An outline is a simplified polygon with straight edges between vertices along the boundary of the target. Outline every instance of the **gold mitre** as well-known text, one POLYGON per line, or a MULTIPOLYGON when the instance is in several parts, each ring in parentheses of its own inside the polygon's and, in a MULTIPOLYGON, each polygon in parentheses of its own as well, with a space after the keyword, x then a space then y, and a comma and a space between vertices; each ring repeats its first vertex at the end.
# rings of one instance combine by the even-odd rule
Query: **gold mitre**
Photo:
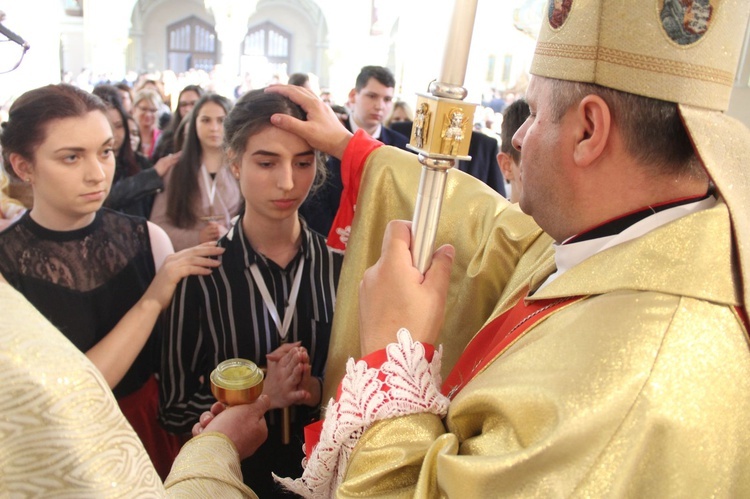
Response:
POLYGON ((531 74, 553 78, 591 83, 657 99, 724 111, 728 105, 746 26, 749 1, 741 0, 551 0, 546 8, 531 68, 531 74))
POLYGON ((643 96, 677 103, 683 120, 699 157, 728 206, 733 222, 733 234, 742 270, 745 311, 750 311, 750 129, 723 113, 728 107, 750 9, 749 0, 548 0, 531 68, 532 75, 591 83, 643 96))

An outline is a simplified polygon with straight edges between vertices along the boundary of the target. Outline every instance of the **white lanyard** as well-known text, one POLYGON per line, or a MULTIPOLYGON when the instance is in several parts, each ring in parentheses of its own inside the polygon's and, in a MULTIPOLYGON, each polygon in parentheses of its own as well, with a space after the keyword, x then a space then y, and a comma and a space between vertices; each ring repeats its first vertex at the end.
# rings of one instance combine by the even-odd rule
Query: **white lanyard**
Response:
POLYGON ((205 165, 206 164, 201 165, 201 170, 206 187, 209 200, 209 205, 213 207, 216 191, 217 177, 211 178, 211 177, 205 165))
POLYGON ((304 258, 302 258, 295 275, 293 285, 287 303, 282 324, 276 307, 272 299, 258 267, 255 263, 250 266, 250 270, 255 282, 261 293, 265 305, 274 322, 277 327, 282 340, 286 340, 288 332, 296 306, 296 302, 300 287, 304 262, 304 258))

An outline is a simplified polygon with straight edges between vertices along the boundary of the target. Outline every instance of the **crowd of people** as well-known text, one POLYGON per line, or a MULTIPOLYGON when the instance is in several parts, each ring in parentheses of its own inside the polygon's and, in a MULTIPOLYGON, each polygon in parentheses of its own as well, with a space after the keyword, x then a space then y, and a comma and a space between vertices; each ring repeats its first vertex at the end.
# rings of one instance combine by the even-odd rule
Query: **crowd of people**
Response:
POLYGON ((413 136, 414 111, 395 96, 396 80, 386 67, 367 65, 356 75, 345 105, 337 106, 310 74, 294 73, 287 83, 225 96, 191 83, 166 100, 159 80, 145 79, 137 86, 104 83, 87 90, 65 82, 29 90, 14 101, 0 132, 3 170, 0 174, 0 368, 8 382, 0 389, 2 431, 0 483, 12 494, 190 495, 208 497, 351 497, 744 496, 750 494, 750 341, 747 308, 750 304, 750 175, 750 131, 724 115, 729 96, 681 61, 680 43, 692 49, 692 62, 733 74, 750 8, 738 0, 716 13, 702 35, 683 42, 679 31, 646 24, 638 35, 621 29, 619 1, 600 0, 579 18, 556 6, 543 24, 526 95, 489 103, 502 117, 499 133, 475 131, 470 156, 449 175, 433 260, 424 276, 412 265, 410 222, 421 169, 417 155, 406 146, 413 136), (249 359, 264 370, 263 394, 252 404, 228 407, 214 400, 208 379, 219 362, 234 358, 249 359), (671 57, 672 65, 651 65, 637 75, 604 65, 591 76, 587 56, 631 50, 643 60, 671 57), (565 51, 585 33, 591 51, 565 51))

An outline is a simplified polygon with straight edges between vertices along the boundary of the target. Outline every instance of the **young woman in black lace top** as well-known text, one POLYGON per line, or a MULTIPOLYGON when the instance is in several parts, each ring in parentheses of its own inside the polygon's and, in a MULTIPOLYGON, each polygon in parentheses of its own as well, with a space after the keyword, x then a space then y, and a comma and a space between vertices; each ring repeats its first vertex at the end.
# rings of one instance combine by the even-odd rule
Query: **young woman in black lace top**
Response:
POLYGON ((114 391, 123 411, 142 440, 160 474, 166 477, 179 444, 157 425, 157 390, 153 375, 158 366, 158 319, 171 298, 178 280, 190 274, 207 274, 218 263, 209 257, 223 254, 223 249, 205 245, 174 254, 168 238, 162 230, 140 218, 132 217, 101 208, 111 185, 115 165, 112 132, 101 99, 72 86, 63 84, 44 87, 27 92, 15 101, 0 136, 6 170, 32 186, 34 205, 21 219, 0 234, 0 273, 92 360, 114 391))

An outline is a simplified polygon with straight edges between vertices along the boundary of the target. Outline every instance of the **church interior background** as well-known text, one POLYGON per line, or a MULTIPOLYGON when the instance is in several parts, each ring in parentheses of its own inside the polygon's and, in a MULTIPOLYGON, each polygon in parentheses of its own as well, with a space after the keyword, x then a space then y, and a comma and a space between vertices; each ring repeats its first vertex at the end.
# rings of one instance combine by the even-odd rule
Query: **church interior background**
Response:
MULTIPOLYGON (((14 43, 0 43, 0 107, 3 111, 23 91, 49 83, 72 81, 84 86, 104 80, 132 80, 143 73, 163 78, 167 86, 174 75, 210 74, 216 91, 230 97, 240 84, 257 89, 297 71, 316 75, 318 86, 329 90, 337 102, 343 103, 361 66, 369 64, 384 65, 393 71, 397 80, 396 96, 408 102, 416 101, 415 92, 425 92, 430 81, 438 76, 453 0, 255 0, 16 0, 0 3, 0 9, 6 13, 5 26, 23 37, 31 45, 17 69, 7 72, 21 56, 21 48, 14 43)), ((546 0, 479 0, 465 85, 469 93, 467 101, 480 102, 491 90, 524 91, 536 34, 546 0)), ((750 36, 748 32, 729 111, 750 126, 750 36)))

